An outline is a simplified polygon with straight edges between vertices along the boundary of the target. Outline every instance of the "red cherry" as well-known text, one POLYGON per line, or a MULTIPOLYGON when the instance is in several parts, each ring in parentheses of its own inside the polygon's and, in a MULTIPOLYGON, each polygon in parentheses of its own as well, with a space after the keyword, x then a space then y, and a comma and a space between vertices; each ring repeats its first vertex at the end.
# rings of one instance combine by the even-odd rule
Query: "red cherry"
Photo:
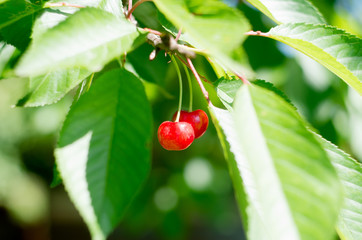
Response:
POLYGON ((167 150, 172 150, 176 151, 183 150, 190 146, 193 141, 195 137, 194 131, 192 125, 186 122, 177 122, 165 121, 159 126, 158 131, 158 139, 162 147, 166 149, 167 150))
MULTIPOLYGON (((186 122, 191 124, 194 130, 195 134, 195 139, 201 137, 205 132, 208 126, 209 122, 208 116, 207 115, 204 111, 199 109, 191 112, 183 111, 180 112, 180 116, 179 121, 182 122, 186 122)), ((177 111, 173 116, 173 121, 175 121, 177 115, 177 111)))

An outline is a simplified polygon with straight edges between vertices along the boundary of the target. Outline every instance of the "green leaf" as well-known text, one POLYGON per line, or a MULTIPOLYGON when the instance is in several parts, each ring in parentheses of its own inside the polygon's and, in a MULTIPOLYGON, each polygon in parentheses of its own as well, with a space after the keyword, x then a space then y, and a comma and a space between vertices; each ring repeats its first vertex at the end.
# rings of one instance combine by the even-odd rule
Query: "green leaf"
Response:
POLYGON ((28 45, 30 41, 31 30, 33 22, 37 13, 42 10, 42 6, 38 4, 34 4, 29 1, 21 0, 9 0, 0 5, 0 34, 4 39, 8 43, 20 49, 20 50, 24 50, 28 45))
POLYGON ((299 22, 310 23, 325 23, 324 19, 320 12, 312 4, 309 0, 246 0, 257 8, 266 15, 279 24, 284 23, 295 23, 299 22))
POLYGON ((59 0, 55 1, 45 3, 45 8, 40 17, 39 15, 34 24, 32 36, 33 41, 36 38, 41 35, 49 29, 57 25, 73 14, 80 9, 73 7, 52 7, 52 4, 56 4, 58 2, 66 2, 66 3, 79 5, 85 7, 92 7, 101 9, 109 12, 118 17, 124 16, 122 9, 122 0, 84 0, 80 2, 76 0, 68 0, 66 1, 59 0))
POLYGON ((59 185, 63 182, 57 167, 55 163, 54 165, 53 170, 53 178, 51 184, 50 182, 50 187, 53 188, 57 187, 59 185))
POLYGON ((104 239, 115 227, 119 222, 126 209, 144 182, 150 170, 150 147, 152 122, 150 105, 146 97, 142 83, 132 74, 122 69, 109 71, 96 80, 89 91, 80 97, 79 101, 72 106, 62 128, 59 141, 55 152, 57 165, 66 188, 70 196, 89 228, 94 239, 104 239))
MULTIPOLYGON (((123 18, 124 16, 122 0, 98 0, 98 1, 97 5, 92 5, 94 6, 107 11, 113 14, 118 17, 123 18)), ((95 4, 96 1, 92 0, 88 0, 89 4, 95 4)))
POLYGON ((198 0, 194 1, 182 0, 153 0, 157 7, 165 16, 173 24, 184 32, 184 37, 190 44, 199 49, 205 50, 207 54, 215 58, 224 68, 237 72, 241 72, 246 69, 239 63, 233 59, 233 51, 239 48, 245 37, 244 33, 251 28, 246 18, 236 9, 232 8, 217 0, 198 0))
MULTIPOLYGON (((69 69, 51 71, 44 75, 30 78, 29 93, 23 98, 19 100, 17 106, 33 107, 46 105, 47 104, 51 104, 56 102, 72 89, 77 86, 80 82, 90 74, 90 72, 84 69, 78 67, 69 69)), ((51 28, 57 25, 62 21, 63 21, 71 14, 79 10, 75 8, 65 8, 64 7, 57 11, 49 10, 44 11, 37 19, 34 24, 32 36, 35 41, 42 35, 51 28)), ((94 1, 82 2, 82 5, 97 7, 111 12, 117 16, 123 16, 120 14, 123 14, 121 10, 122 3, 117 0, 103 0, 101 1, 94 1)))
POLYGON ((42 106, 54 103, 61 99, 65 94, 75 87, 84 79, 90 74, 89 71, 78 68, 74 68, 74 69, 54 71, 42 76, 36 77, 31 77, 29 81, 29 86, 30 92, 23 98, 18 102, 17 106, 31 107, 42 106))
POLYGON ((216 92, 221 101, 227 109, 232 110, 232 105, 234 101, 237 92, 242 85, 242 81, 238 78, 234 77, 230 78, 230 79, 222 77, 223 78, 218 79, 216 83, 217 87, 216 92))
POLYGON ((124 16, 122 0, 81 0, 83 1, 75 0, 54 0, 50 2, 47 2, 44 6, 44 7, 54 9, 56 9, 61 12, 74 13, 74 12, 79 10, 78 8, 72 7, 65 7, 63 6, 59 7, 53 6, 57 3, 61 2, 61 3, 65 2, 65 3, 78 5, 84 7, 92 7, 102 9, 111 13, 118 17, 124 16))
POLYGON ((229 124, 233 125, 231 115, 228 111, 212 106, 209 106, 210 114, 212 120, 217 132, 223 151, 226 161, 228 165, 229 173, 232 180, 235 194, 241 217, 244 229, 248 229, 249 222, 248 221, 248 217, 247 208, 250 215, 250 207, 244 186, 245 184, 239 171, 237 157, 235 156, 239 153, 236 151, 232 152, 229 142, 235 141, 231 139, 236 136, 232 134, 232 127, 228 128, 229 124), (227 128, 222 128, 221 123, 227 128), (231 132, 227 131, 231 130, 231 132))
MULTIPOLYGON (((75 87, 85 78, 91 73, 86 70, 79 68, 51 71, 43 75, 29 78, 29 93, 17 102, 17 106, 32 107, 41 106, 54 103, 61 99, 68 92, 75 87)), ((33 41, 37 41, 40 37, 50 29, 58 24, 79 9, 71 8, 63 8, 57 11, 46 9, 37 19, 34 23, 32 37, 33 41)))
MULTIPOLYGON (((343 206, 339 216, 339 222, 337 225, 337 229, 339 234, 342 239, 360 239, 362 236, 362 211, 360 211, 362 203, 361 195, 359 194, 362 187, 362 167, 360 163, 350 157, 345 153, 332 144, 316 134, 317 139, 327 152, 328 156, 335 168, 344 188, 345 198, 343 206)), ((229 109, 231 109, 237 91, 242 85, 241 81, 235 78, 227 79, 222 78, 218 80, 217 91, 218 95, 224 104, 229 109)), ((252 82, 252 83, 270 90, 272 91, 281 97, 287 102, 291 104, 289 99, 285 95, 284 93, 274 87, 271 83, 260 80, 252 82)), ((231 114, 226 113, 217 115, 221 118, 231 114)), ((223 143, 223 138, 219 137, 223 146, 228 143, 223 143)), ((224 151, 228 151, 228 147, 223 147, 224 151)), ((245 208, 245 206, 238 206, 245 208)))
POLYGON ((11 59, 13 55, 16 50, 13 46, 5 44, 6 43, 0 43, 0 80, 2 77, 3 73, 6 68, 6 67, 11 59))
POLYGON ((334 145, 316 134, 318 140, 326 150, 331 161, 336 170, 343 187, 344 193, 344 203, 339 215, 339 220, 337 226, 337 231, 341 239, 356 240, 362 239, 362 196, 361 192, 362 188, 362 164, 349 156, 334 145))
POLYGON ((124 18, 120 19, 109 13, 99 9, 89 8, 85 8, 80 10, 53 28, 44 33, 41 37, 32 43, 29 50, 24 55, 16 69, 17 74, 21 76, 30 76, 41 75, 51 71, 75 67, 80 67, 85 68, 91 71, 99 71, 106 63, 132 49, 133 43, 140 34, 135 26, 124 18))
POLYGON ((361 52, 362 43, 361 39, 344 31, 331 26, 298 23, 296 24, 287 24, 278 26, 272 29, 265 35, 269 37, 287 44, 307 55, 323 65, 342 79, 362 95, 362 50, 361 52))
POLYGON ((249 239, 267 239, 271 240, 292 239, 334 239, 334 226, 336 222, 341 202, 341 189, 336 173, 325 152, 313 134, 309 132, 304 123, 293 107, 277 94, 259 86, 243 85, 237 94, 234 104, 234 111, 230 113, 225 110, 214 108, 214 112, 225 135, 237 162, 237 168, 244 182, 249 204, 246 211, 248 216, 248 224, 246 231, 249 239))
MULTIPOLYGON (((228 79, 223 77, 217 80, 215 84, 217 88, 217 94, 220 99, 224 105, 227 109, 232 110, 232 106, 236 95, 238 91, 243 84, 241 80, 238 78, 234 76, 232 76, 232 77, 228 79)), ((250 83, 254 84, 272 91, 284 99, 284 100, 292 105, 292 104, 289 98, 280 90, 275 87, 272 83, 263 80, 258 79, 250 83)))
POLYGON ((127 55, 127 59, 132 65, 134 69, 141 78, 150 82, 156 83, 164 87, 166 77, 168 70, 168 64, 169 58, 166 58, 163 53, 159 53, 153 61, 149 60, 149 56, 154 49, 151 45, 146 43, 137 48, 129 54, 127 55))

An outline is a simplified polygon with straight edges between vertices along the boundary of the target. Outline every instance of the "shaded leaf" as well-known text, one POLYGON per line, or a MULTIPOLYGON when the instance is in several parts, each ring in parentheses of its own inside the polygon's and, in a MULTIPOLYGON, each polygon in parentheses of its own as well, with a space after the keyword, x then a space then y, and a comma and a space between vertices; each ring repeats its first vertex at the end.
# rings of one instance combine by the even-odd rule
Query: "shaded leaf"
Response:
POLYGON ((8 43, 20 49, 20 50, 24 50, 28 45, 30 41, 31 31, 34 19, 36 15, 42 8, 41 4, 35 4, 29 1, 21 0, 10 0, 5 2, 0 5, 0 33, 4 40, 8 43))
POLYGON ((53 28, 44 33, 41 37, 32 43, 29 50, 24 55, 16 69, 17 74, 24 76, 42 75, 50 71, 75 67, 80 67, 85 68, 91 71, 100 71, 104 65, 113 59, 128 51, 130 51, 136 39, 140 34, 135 26, 125 19, 120 19, 109 13, 99 9, 89 8, 85 8, 80 10, 53 28))
POLYGON ((54 188, 61 184, 62 183, 62 179, 56 165, 56 163, 53 168, 53 176, 51 184, 50 182, 50 187, 53 188, 54 188))
MULTIPOLYGON (((183 39, 195 47, 204 50, 209 55, 216 59, 218 63, 222 65, 226 69, 238 72, 242 72, 246 69, 242 65, 233 59, 234 51, 239 48, 245 37, 244 33, 250 29, 249 21, 243 16, 241 12, 236 9, 229 7, 225 4, 216 0, 200 0, 194 1, 180 0, 176 1, 172 0, 154 0, 156 5, 169 21, 184 32, 183 39)), ((164 27, 169 28, 169 26, 164 27)))
POLYGON ((94 239, 104 239, 115 227, 119 222, 127 207, 147 177, 150 167, 150 154, 149 143, 151 139, 151 110, 141 82, 133 74, 121 69, 117 69, 106 73, 96 80, 89 91, 80 97, 79 101, 72 106, 62 128, 57 148, 55 152, 57 165, 66 188, 70 196, 89 228, 94 239))
POLYGON ((162 86, 165 84, 165 80, 168 70, 168 66, 167 62, 170 60, 164 56, 164 52, 160 52, 154 60, 150 61, 149 56, 154 48, 149 44, 146 43, 137 48, 129 54, 127 54, 127 59, 132 65, 134 69, 141 78, 148 81, 158 84, 162 86))

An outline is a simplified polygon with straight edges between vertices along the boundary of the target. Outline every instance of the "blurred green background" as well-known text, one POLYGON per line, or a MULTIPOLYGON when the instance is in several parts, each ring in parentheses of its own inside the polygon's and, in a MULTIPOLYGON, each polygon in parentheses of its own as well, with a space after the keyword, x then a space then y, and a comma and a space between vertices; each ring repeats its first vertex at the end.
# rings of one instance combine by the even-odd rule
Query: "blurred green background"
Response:
MULTIPOLYGON (((20 54, 17 50, 0 42, 0 236, 3 240, 90 239, 87 229, 68 197, 62 185, 50 188, 53 176, 54 160, 53 152, 59 130, 72 101, 74 91, 56 104, 37 108, 18 108, 12 106, 27 92, 27 80, 16 78, 13 74, 12 69, 20 54)), ((146 184, 130 207, 122 222, 109 239, 244 239, 241 222, 235 202, 232 187, 221 148, 214 128, 211 123, 209 129, 203 137, 195 141, 187 150, 180 152, 171 152, 163 150, 154 136, 152 171, 146 184)), ((244 44, 250 63, 258 78, 272 82, 285 93, 297 107, 300 113, 326 138, 339 146, 358 160, 362 161, 362 98, 337 77, 316 62, 288 47, 267 38, 249 37, 244 44)), ((160 52, 156 60, 154 80, 159 86, 149 83, 144 83, 153 107, 154 127, 155 134, 160 123, 171 118, 177 108, 178 96, 178 83, 174 70, 160 52), (164 69, 159 69, 159 63, 164 64, 164 69)), ((362 2, 358 0, 319 0, 313 2, 321 11, 329 23, 361 37, 362 33, 362 2)), ((240 8, 250 20, 254 30, 267 31, 274 26, 273 22, 245 2, 227 0, 228 5, 240 8)), ((216 76, 203 58, 196 58, 195 64, 200 73, 212 81, 216 81, 216 76)), ((194 109, 201 108, 206 110, 206 104, 196 84, 194 82, 194 109)), ((147 57, 151 50, 150 46, 144 45, 129 56, 129 60, 143 54, 147 65, 147 57)), ((135 13, 136 17, 155 13, 151 3, 145 3, 135 13)), ((185 80, 184 108, 188 106, 188 87, 185 80)), ((215 96, 212 96, 213 103, 217 104, 215 96)), ((153 21, 146 20, 151 26, 153 21)), ((208 89, 213 92, 211 85, 208 89)))

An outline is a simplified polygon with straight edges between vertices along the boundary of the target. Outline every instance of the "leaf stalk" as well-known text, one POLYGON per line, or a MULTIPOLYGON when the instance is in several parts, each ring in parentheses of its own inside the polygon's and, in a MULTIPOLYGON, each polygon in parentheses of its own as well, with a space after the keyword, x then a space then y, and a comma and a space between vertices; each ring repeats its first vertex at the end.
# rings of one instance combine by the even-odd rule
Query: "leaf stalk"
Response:
POLYGON ((191 70, 197 81, 203 94, 209 105, 211 104, 211 102, 209 98, 209 94, 208 93, 203 85, 203 84, 200 77, 195 68, 190 58, 187 58, 187 61, 189 65, 191 70))
POLYGON ((152 0, 141 0, 137 2, 136 2, 128 12, 126 18, 129 19, 130 19, 131 16, 134 10, 141 4, 148 1, 154 1, 152 0))

